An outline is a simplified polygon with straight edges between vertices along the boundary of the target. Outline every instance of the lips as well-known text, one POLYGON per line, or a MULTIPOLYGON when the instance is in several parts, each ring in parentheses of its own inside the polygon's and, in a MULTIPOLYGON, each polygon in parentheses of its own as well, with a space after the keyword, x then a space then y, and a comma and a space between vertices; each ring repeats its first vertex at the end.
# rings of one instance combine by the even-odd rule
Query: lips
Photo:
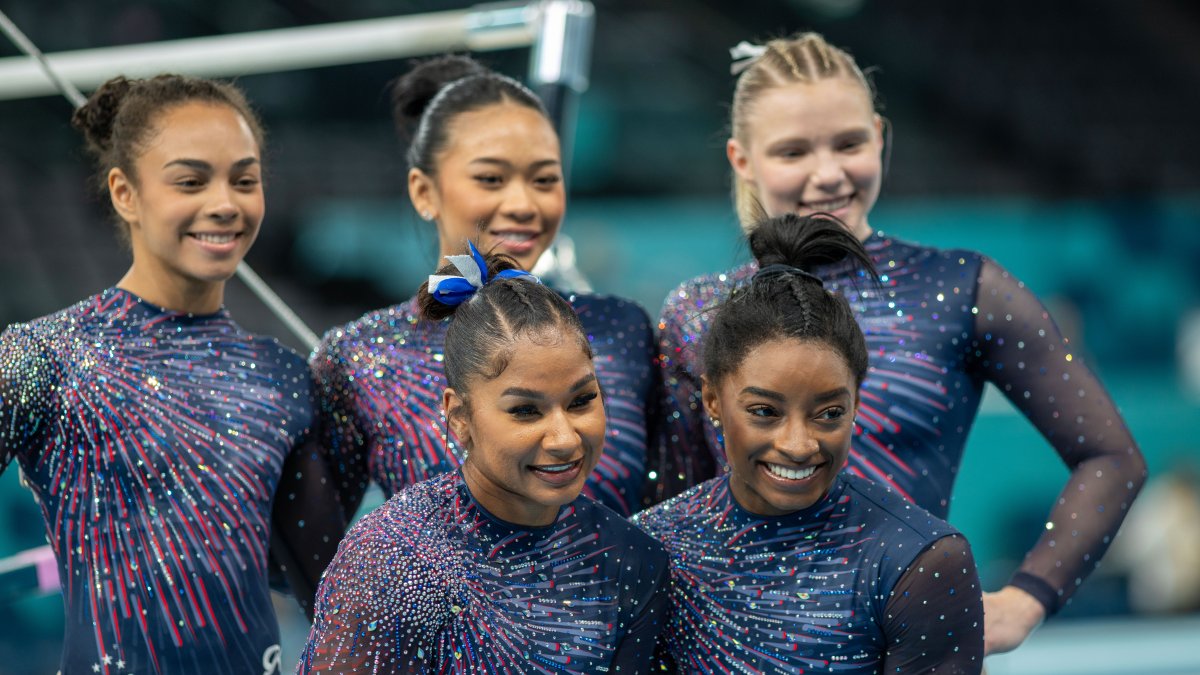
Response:
POLYGON ((774 484, 786 489, 804 489, 813 484, 823 471, 827 463, 824 462, 802 466, 779 464, 771 462, 760 461, 757 468, 774 484))
POLYGON ((583 462, 583 458, 569 462, 553 464, 532 465, 527 468, 539 479, 557 487, 572 484, 580 473, 583 462))
POLYGON ((201 249, 210 254, 217 255, 227 255, 236 251, 239 239, 244 236, 244 232, 187 232, 186 237, 196 243, 201 249))
POLYGON ((506 230, 502 231, 490 231, 489 235, 496 241, 498 247, 502 252, 512 255, 521 255, 531 252, 535 247, 542 232, 527 230, 506 230))
POLYGON ((832 213, 844 209, 850 205, 855 193, 852 193, 841 197, 818 201, 807 201, 800 204, 801 208, 814 212, 823 212, 832 213))

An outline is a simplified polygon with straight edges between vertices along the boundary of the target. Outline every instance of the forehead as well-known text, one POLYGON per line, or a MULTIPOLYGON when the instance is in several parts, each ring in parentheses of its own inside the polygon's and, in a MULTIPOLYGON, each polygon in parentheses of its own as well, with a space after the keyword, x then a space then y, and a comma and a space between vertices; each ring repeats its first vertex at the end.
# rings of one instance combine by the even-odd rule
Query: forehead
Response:
POLYGON ((767 389, 801 399, 843 387, 853 392, 857 389, 854 376, 845 357, 831 346, 821 342, 788 338, 779 338, 762 343, 750 349, 736 370, 726 380, 735 392, 751 386, 767 389))
POLYGON ((833 77, 810 83, 791 83, 764 90, 753 102, 747 114, 748 130, 752 138, 765 140, 774 137, 793 135, 815 135, 836 133, 854 128, 870 127, 874 120, 874 110, 869 94, 859 82, 847 77, 833 77))
POLYGON ((538 111, 523 105, 505 101, 460 114, 453 118, 447 127, 447 144, 442 161, 469 160, 473 157, 514 158, 529 158, 533 161, 544 159, 558 160, 560 152, 557 134, 545 116, 538 111))
POLYGON ((478 381, 474 388, 485 387, 499 393, 510 386, 548 392, 570 388, 582 378, 594 372, 594 365, 574 331, 561 327, 554 327, 522 335, 506 347, 505 369, 495 378, 478 381))
POLYGON ((147 140, 141 155, 152 157, 160 155, 183 155, 201 159, 223 154, 236 155, 235 161, 248 156, 259 157, 259 149, 252 130, 241 114, 227 105, 198 102, 189 102, 171 107, 159 113, 154 122, 155 133, 147 140))

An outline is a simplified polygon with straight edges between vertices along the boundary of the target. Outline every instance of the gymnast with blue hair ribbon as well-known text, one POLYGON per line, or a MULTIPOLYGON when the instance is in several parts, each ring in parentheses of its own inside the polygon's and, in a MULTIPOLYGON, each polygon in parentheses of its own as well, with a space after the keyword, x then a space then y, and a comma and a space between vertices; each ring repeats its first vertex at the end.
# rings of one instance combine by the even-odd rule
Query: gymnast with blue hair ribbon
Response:
POLYGON ((610 509, 580 492, 602 454, 606 433, 604 397, 586 330, 570 303, 504 255, 483 256, 470 244, 470 255, 456 255, 423 286, 418 296, 422 321, 446 323, 442 408, 465 459, 458 469, 405 488, 351 528, 322 581, 317 597, 316 616, 299 672, 491 672, 495 669, 563 673, 647 673, 666 617, 669 564, 663 545, 610 509))

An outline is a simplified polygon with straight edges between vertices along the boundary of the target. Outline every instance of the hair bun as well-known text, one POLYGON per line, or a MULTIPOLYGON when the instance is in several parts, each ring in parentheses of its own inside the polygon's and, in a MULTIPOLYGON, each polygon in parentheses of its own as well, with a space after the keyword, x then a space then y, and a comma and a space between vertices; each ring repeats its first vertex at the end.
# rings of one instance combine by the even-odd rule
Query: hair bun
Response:
POLYGON ((72 126, 83 133, 90 151, 97 155, 101 155, 112 147, 112 134, 115 121, 121 105, 126 96, 135 84, 121 75, 107 81, 90 96, 86 103, 75 111, 71 119, 72 126))
POLYGON ((443 87, 464 77, 488 74, 489 70, 470 57, 461 55, 447 55, 416 62, 412 69, 392 82, 391 87, 392 113, 397 126, 407 137, 406 142, 412 139, 422 115, 432 100, 443 87))
POLYGON ((791 213, 764 220, 755 225, 748 236, 750 250, 761 267, 773 265, 786 265, 810 271, 814 266, 838 262, 851 255, 866 269, 872 269, 869 257, 862 245, 837 218, 827 214, 817 214, 802 217, 791 213))

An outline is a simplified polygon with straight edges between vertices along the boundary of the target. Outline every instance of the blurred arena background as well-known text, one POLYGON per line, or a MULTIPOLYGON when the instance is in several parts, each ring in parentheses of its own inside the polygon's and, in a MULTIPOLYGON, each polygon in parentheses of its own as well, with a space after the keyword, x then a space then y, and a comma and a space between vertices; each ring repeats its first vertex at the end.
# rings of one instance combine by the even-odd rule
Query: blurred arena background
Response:
MULTIPOLYGON (((596 19, 589 89, 579 100, 565 233, 573 239, 579 269, 597 290, 636 298, 655 316, 667 291, 687 276, 728 267, 745 256, 730 201, 724 143, 731 86, 727 49, 739 41, 817 29, 875 71, 880 100, 894 130, 890 167, 872 225, 924 244, 978 249, 999 260, 1041 296, 1111 390, 1148 459, 1152 479, 1111 554, 1068 607, 1015 653, 989 659, 989 673, 1200 673, 1200 654, 1191 645, 1200 631, 1200 390, 1200 55, 1200 7, 1186 0, 959 2, 955 0, 594 0, 596 19)), ((240 77, 268 129, 268 221, 248 260, 318 334, 365 312, 409 297, 435 260, 435 236, 406 203, 403 158, 391 127, 385 84, 407 68, 405 59, 240 77)), ((93 195, 81 139, 69 128, 70 106, 61 96, 0 100, 0 326, 41 316, 115 283, 128 265, 101 200, 93 195)), ((157 0, 58 0, 52 4, 26 0, 3 9, 47 53, 469 8, 472 3, 447 0, 157 0)), ((1017 564, 1067 474, 1047 444, 999 395, 989 395, 974 427, 950 517, 971 537, 987 589, 998 589, 1017 564)), ((55 672, 62 627, 60 598, 17 592, 23 582, 0 574, 0 673, 55 672)), ((0 559, 45 543, 39 512, 12 466, 0 480, 0 559)), ((303 348, 238 282, 231 282, 227 303, 240 323, 303 348)), ((286 616, 285 661, 294 662, 306 628, 289 599, 279 601, 286 616)), ((482 54, 490 65, 523 79, 530 69, 528 49, 482 54)), ((0 40, 0 58, 20 55, 14 45, 0 40)))

